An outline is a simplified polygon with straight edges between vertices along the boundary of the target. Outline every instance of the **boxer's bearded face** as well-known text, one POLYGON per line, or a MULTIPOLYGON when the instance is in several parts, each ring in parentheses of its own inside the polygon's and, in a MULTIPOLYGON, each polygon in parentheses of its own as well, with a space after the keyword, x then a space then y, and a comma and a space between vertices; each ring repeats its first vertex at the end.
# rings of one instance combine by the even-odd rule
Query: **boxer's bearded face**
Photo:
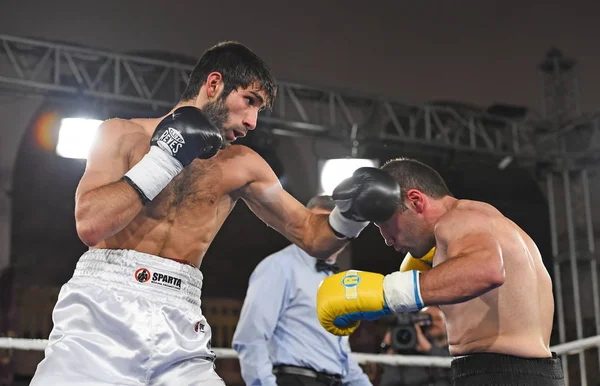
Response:
POLYGON ((226 143, 230 143, 241 137, 244 137, 248 131, 255 129, 258 117, 258 113, 264 106, 264 92, 260 91, 253 87, 246 89, 240 89, 234 90, 227 96, 221 95, 216 100, 206 103, 202 110, 207 116, 221 131, 226 143))
POLYGON ((219 98, 215 101, 211 101, 206 103, 202 108, 202 110, 209 120, 212 121, 215 126, 220 129, 222 135, 225 137, 226 130, 225 125, 228 119, 229 114, 229 110, 222 98, 219 98))

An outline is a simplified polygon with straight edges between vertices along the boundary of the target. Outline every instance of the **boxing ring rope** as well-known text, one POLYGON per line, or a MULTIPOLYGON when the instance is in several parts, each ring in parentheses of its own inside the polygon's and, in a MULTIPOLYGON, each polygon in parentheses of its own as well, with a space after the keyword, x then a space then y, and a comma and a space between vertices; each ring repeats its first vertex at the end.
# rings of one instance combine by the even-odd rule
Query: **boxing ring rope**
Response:
MULTIPOLYGON (((354 352, 350 354, 357 362, 362 364, 371 363, 376 363, 399 366, 449 367, 453 357, 418 356, 410 355, 394 355, 380 354, 358 353, 354 352)), ((551 350, 559 355, 571 355, 580 353, 587 349, 595 347, 600 347, 600 335, 590 337, 557 345, 551 347, 551 350)), ((40 339, 34 339, 12 338, 0 337, 0 349, 30 350, 43 351, 46 347, 48 340, 40 339)), ((212 349, 216 354, 218 359, 231 358, 237 358, 237 354, 233 349, 227 348, 219 348, 213 347, 212 349)))

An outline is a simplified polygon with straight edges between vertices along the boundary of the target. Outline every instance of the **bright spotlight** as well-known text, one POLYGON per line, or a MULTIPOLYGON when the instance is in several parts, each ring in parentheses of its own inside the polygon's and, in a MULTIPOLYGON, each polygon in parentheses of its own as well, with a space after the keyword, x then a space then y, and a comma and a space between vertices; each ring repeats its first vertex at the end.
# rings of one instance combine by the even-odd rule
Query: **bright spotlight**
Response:
POLYGON ((338 184, 345 179, 351 176, 355 170, 361 167, 379 167, 379 161, 371 159, 345 158, 339 159, 329 159, 321 162, 320 182, 321 186, 321 194, 325 194, 330 195, 338 184))
POLYGON ((69 158, 86 159, 89 151, 93 143, 97 129, 101 123, 101 120, 82 118, 63 118, 61 122, 58 141, 56 148, 56 153, 62 157, 69 158))

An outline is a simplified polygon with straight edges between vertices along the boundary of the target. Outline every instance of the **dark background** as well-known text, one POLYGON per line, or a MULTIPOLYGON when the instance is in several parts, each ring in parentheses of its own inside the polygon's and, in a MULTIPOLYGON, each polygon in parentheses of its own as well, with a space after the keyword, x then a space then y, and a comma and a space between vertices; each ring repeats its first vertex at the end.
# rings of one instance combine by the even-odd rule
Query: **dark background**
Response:
POLYGON ((585 0, 533 2, 515 0, 461 1, 445 0, 413 2, 383 1, 320 1, 284 2, 272 0, 252 1, 198 1, 182 3, 155 0, 101 1, 63 0, 55 3, 33 0, 3 0, 0 16, 0 33, 67 42, 120 52, 158 51, 189 55, 196 58, 209 46, 220 40, 233 39, 249 45, 270 64, 277 77, 300 83, 335 86, 409 101, 456 100, 482 105, 501 101, 539 109, 540 91, 536 67, 550 46, 555 45, 577 60, 582 75, 581 92, 585 111, 596 110, 600 97, 600 53, 597 48, 599 3, 585 0))

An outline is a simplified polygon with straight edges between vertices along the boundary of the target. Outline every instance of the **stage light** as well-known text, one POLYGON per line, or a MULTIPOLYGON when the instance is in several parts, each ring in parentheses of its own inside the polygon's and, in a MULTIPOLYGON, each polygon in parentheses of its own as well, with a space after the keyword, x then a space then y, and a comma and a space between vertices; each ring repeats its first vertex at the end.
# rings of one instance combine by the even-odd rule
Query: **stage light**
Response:
POLYGON ((345 179, 351 176, 355 170, 361 167, 379 167, 379 161, 372 159, 346 158, 342 158, 338 159, 331 159, 320 161, 320 194, 331 194, 336 186, 345 179))
POLYGON ((77 118, 63 118, 60 125, 58 142, 56 148, 56 153, 62 157, 69 158, 86 159, 89 151, 94 141, 97 129, 102 121, 97 119, 77 118))

